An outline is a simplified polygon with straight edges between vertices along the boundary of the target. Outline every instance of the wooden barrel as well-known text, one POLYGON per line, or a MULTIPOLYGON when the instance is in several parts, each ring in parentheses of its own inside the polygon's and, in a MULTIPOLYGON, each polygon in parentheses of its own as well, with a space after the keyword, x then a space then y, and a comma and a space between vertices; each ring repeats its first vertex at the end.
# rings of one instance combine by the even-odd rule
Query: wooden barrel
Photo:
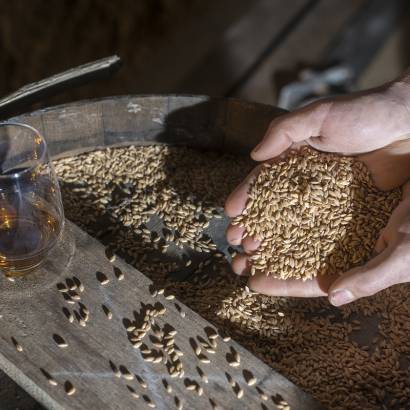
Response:
POLYGON ((262 136, 272 118, 285 112, 275 107, 232 99, 212 98, 204 96, 125 96, 78 102, 37 111, 19 116, 13 119, 33 126, 41 132, 47 140, 50 152, 54 158, 76 154, 109 146, 140 145, 157 143, 162 144, 181 144, 204 150, 221 150, 233 153, 246 153, 262 136))

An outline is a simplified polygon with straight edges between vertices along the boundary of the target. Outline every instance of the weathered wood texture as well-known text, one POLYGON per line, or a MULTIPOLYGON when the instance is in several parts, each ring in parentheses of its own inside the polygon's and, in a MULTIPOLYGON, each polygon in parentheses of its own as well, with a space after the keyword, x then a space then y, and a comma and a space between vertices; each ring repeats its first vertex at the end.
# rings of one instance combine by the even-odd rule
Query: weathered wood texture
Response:
MULTIPOLYGON (((173 396, 178 396, 187 408, 209 408, 209 397, 226 409, 247 409, 260 407, 261 399, 254 386, 250 387, 245 383, 243 371, 248 370, 257 378, 259 387, 270 396, 280 395, 295 409, 309 409, 320 408, 311 399, 286 379, 258 360, 235 342, 224 342, 218 337, 216 354, 206 354, 210 360, 209 364, 200 362, 194 354, 191 342, 199 336, 207 340, 208 323, 189 309, 182 306, 187 315, 183 319, 172 301, 166 300, 164 296, 152 297, 149 292, 150 281, 142 274, 120 260, 115 261, 114 266, 122 271, 126 277, 120 282, 113 273, 113 266, 106 257, 102 245, 68 222, 64 242, 39 272, 13 284, 2 277, 0 281, 0 290, 4 296, 1 302, 0 367, 48 409, 110 409, 147 408, 143 398, 134 399, 127 388, 128 384, 140 395, 147 394, 159 409, 174 408, 169 403, 173 396), (185 388, 184 379, 169 377, 165 365, 145 362, 139 350, 134 349, 129 341, 126 329, 127 322, 144 315, 147 305, 154 305, 159 302, 168 310, 155 322, 162 327, 171 326, 178 331, 174 341, 185 354, 181 359, 187 378, 197 381, 205 390, 201 397, 185 388), (80 280, 85 289, 75 306, 67 303, 55 285, 74 276, 80 280), (89 310, 89 320, 84 328, 76 322, 70 324, 63 312, 63 308, 79 311, 80 302, 89 310), (110 360, 118 366, 123 365, 133 374, 141 376, 149 387, 143 388, 135 379, 129 381, 115 376, 110 366, 110 360), (227 359, 232 347, 241 356, 241 366, 234 368, 229 365, 227 359), (239 401, 227 379, 229 373, 244 391, 244 397, 239 401), (68 397, 63 386, 68 380, 77 389, 74 395, 68 397), (103 272, 109 279, 109 283, 103 286, 97 278, 97 272, 103 272), (203 383, 197 371, 197 365, 208 375, 209 384, 203 383), (162 383, 163 378, 167 379, 173 390, 172 397, 167 393, 162 383), (62 348, 57 345, 55 335, 62 337, 69 346, 62 348), (103 304, 111 310, 113 318, 109 321, 102 309, 103 304), (51 386, 43 371, 51 375, 58 385, 51 386), (16 350, 12 337, 23 347, 22 353, 16 350), (65 267, 61 266, 62 259, 68 262, 65 267)), ((276 408, 269 397, 268 408, 276 408)), ((150 345, 148 334, 143 341, 150 345)))
MULTIPOLYGON (((210 397, 223 408, 236 409, 261 408, 261 398, 255 387, 250 387, 245 383, 243 371, 248 370, 258 379, 257 385, 270 396, 281 395, 294 409, 312 409, 320 407, 310 397, 234 342, 224 342, 218 337, 216 354, 206 353, 212 363, 201 363, 194 354, 191 341, 198 337, 207 338, 206 329, 210 324, 180 303, 187 316, 182 318, 175 305, 175 301, 167 300, 162 296, 152 297, 149 291, 150 280, 118 258, 113 265, 106 257, 102 245, 67 221, 64 239, 37 273, 12 283, 1 277, 0 290, 2 297, 0 303, 0 367, 43 405, 51 409, 119 409, 148 407, 141 395, 148 395, 159 409, 175 408, 174 396, 178 396, 184 404, 184 408, 210 408, 210 397), (155 320, 158 325, 165 328, 169 324, 178 331, 174 341, 185 354, 181 358, 185 373, 184 379, 171 379, 164 364, 154 364, 144 361, 139 350, 132 347, 126 331, 127 321, 140 320, 149 304, 153 305, 158 302, 167 308, 166 313, 155 320), (56 285, 74 276, 80 280, 85 289, 79 293, 81 300, 69 305, 56 285), (123 365, 132 373, 142 377, 149 387, 144 388, 134 379, 129 381, 115 376, 110 366, 110 360, 118 366, 123 365), (89 319, 84 328, 77 319, 70 324, 62 309, 80 312, 80 302, 89 310, 89 319), (199 396, 185 388, 185 377, 196 381, 204 388, 204 394, 199 396), (231 347, 241 356, 241 366, 233 368, 227 360, 231 347), (243 399, 238 399, 227 378, 229 374, 244 391, 243 399), (64 385, 69 380, 76 388, 75 394, 69 397, 64 390, 64 385), (167 393, 160 380, 166 376, 173 389, 172 396, 167 393), (209 383, 204 383, 198 374, 197 365, 208 375, 209 383), (61 336, 69 346, 62 348, 57 345, 55 335, 61 336), (110 281, 102 286, 98 272, 102 272, 110 281), (102 308, 103 303, 114 316, 109 321, 102 308), (133 398, 126 385, 131 386, 140 396, 137 400, 133 398), (43 372, 49 373, 58 385, 52 386, 43 372), (115 274, 114 266, 125 275, 121 282, 115 274), (12 338, 22 346, 23 351, 17 351, 12 338)), ((203 149, 220 149, 232 151, 247 151, 262 133, 271 119, 282 112, 271 107, 249 104, 234 100, 211 99, 204 97, 148 96, 144 97, 122 97, 68 105, 34 113, 16 118, 38 128, 45 136, 54 157, 113 145, 159 143, 187 144, 203 149)), ((264 404, 268 408, 275 408, 274 400, 270 397, 264 404)), ((143 341, 151 346, 148 334, 143 341)))
POLYGON ((5 372, 0 371, 0 406, 1 410, 14 410, 18 409, 27 410, 44 410, 44 407, 39 404, 18 385, 4 373, 5 372))
POLYGON ((132 96, 116 97, 67 105, 43 110, 19 117, 14 119, 30 124, 39 130, 46 138, 49 150, 54 157, 64 156, 112 145, 118 146, 132 143, 145 144, 159 143, 166 144, 181 144, 203 149, 242 153, 246 153, 259 141, 272 118, 285 112, 272 106, 249 103, 235 99, 212 98, 204 96, 171 96, 132 96))

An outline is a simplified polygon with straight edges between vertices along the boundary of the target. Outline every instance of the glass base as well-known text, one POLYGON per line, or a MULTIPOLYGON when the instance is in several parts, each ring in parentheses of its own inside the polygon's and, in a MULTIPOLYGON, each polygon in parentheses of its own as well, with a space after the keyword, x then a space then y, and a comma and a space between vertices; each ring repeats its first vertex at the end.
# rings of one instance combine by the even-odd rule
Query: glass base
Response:
POLYGON ((72 262, 75 252, 76 247, 74 234, 69 224, 65 224, 58 242, 48 254, 36 267, 32 267, 28 270, 18 271, 0 272, 0 293, 2 298, 30 297, 36 293, 56 285, 60 281, 67 275, 67 271, 72 262))
MULTIPOLYGON (((46 258, 35 265, 28 268, 27 269, 9 270, 3 272, 7 279, 12 281, 12 279, 16 278, 20 278, 29 274, 33 272, 42 266, 45 261, 47 257, 46 255, 46 258)), ((58 246, 58 244, 55 245, 58 246)))

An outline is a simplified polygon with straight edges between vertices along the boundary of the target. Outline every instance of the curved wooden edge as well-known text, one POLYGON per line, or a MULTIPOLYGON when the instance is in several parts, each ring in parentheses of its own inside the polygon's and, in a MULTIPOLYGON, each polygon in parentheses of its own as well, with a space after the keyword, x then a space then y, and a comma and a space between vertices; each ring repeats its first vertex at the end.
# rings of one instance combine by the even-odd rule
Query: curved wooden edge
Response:
POLYGON ((14 117, 14 121, 30 124, 41 132, 47 140, 50 153, 54 158, 72 155, 109 146, 160 144, 186 145, 205 150, 219 150, 235 153, 247 153, 262 137, 271 120, 285 112, 281 109, 263 104, 249 102, 232 98, 216 98, 199 95, 124 95, 92 100, 85 100, 47 108, 14 117))

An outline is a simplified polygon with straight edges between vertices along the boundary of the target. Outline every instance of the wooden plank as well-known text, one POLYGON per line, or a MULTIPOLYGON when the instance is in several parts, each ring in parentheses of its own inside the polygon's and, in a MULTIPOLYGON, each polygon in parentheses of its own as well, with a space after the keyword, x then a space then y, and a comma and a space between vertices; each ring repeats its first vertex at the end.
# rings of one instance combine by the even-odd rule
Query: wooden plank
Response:
POLYGON ((250 79, 246 82, 235 92, 235 96, 249 100, 269 104, 275 104, 277 92, 274 81, 274 74, 280 71, 291 71, 295 69, 301 64, 314 64, 318 62, 332 38, 364 3, 365 0, 328 0, 320 2, 316 7, 311 9, 304 19, 287 38, 282 45, 272 52, 250 79))
MULTIPOLYGON (((258 379, 257 385, 270 395, 280 394, 295 409, 314 409, 321 408, 312 399, 283 377, 261 362, 235 342, 224 342, 218 337, 216 354, 210 356, 211 363, 205 364, 199 361, 192 348, 192 341, 199 336, 206 339, 210 324, 186 307, 180 304, 186 315, 183 319, 172 301, 165 299, 164 295, 154 297, 149 293, 150 279, 119 259, 113 264, 124 273, 126 279, 119 281, 114 274, 113 265, 105 256, 103 245, 67 221, 63 241, 38 272, 13 283, 2 277, 0 283, 2 298, 0 302, 1 321, 0 336, 0 367, 42 404, 50 409, 103 409, 148 408, 142 397, 145 393, 155 404, 157 409, 168 409, 173 396, 178 396, 184 404, 184 408, 208 408, 210 396, 225 409, 247 409, 261 407, 261 400, 254 386, 246 386, 242 372, 246 369, 258 379), (139 324, 148 306, 157 304, 166 308, 165 314, 156 318, 154 322, 166 331, 167 327, 178 330, 174 340, 184 354, 181 360, 185 374, 184 378, 170 378, 163 363, 153 364, 143 360, 141 352, 132 346, 126 328, 132 322, 139 324), (74 304, 67 304, 56 285, 76 276, 84 286, 84 292, 77 291, 82 299, 74 304), (84 328, 76 321, 70 324, 62 309, 80 310, 80 301, 89 311, 89 318, 84 328), (148 388, 143 388, 134 378, 130 381, 116 377, 110 365, 110 360, 117 366, 123 365, 133 374, 138 375, 146 381, 148 388), (194 380, 204 388, 204 394, 200 396, 185 389, 186 378, 194 380), (243 398, 238 400, 226 377, 226 373, 230 374, 244 390, 243 398), (228 357, 233 348, 240 355, 241 365, 235 368, 228 365, 228 357), (204 384, 198 374, 195 366, 199 366, 208 374, 209 384, 204 384), (161 382, 165 375, 172 386, 172 397, 167 393, 161 382), (64 385, 69 381, 77 390, 71 397, 65 393, 64 385), (102 272, 110 281, 103 286, 98 279, 98 272, 102 272), (102 308, 103 304, 109 308, 114 316, 109 321, 102 308), (141 396, 136 399, 130 394, 127 384, 141 396), (68 346, 64 348, 58 346, 59 337, 64 339, 68 346), (49 375, 59 384, 53 387, 45 375, 49 375), (12 338, 21 345, 22 351, 17 350, 12 338)), ((149 336, 145 335, 144 342, 150 346, 149 336)))
POLYGON ((155 95, 139 96, 131 96, 112 97, 96 100, 78 102, 50 108, 13 118, 13 120, 30 124, 40 131, 46 139, 50 153, 55 157, 71 155, 100 147, 138 143, 184 144, 192 147, 219 150, 235 153, 248 153, 260 138, 274 116, 282 115, 284 111, 275 107, 247 102, 232 98, 228 99, 199 96, 155 95))
POLYGON ((27 410, 44 410, 43 406, 40 405, 19 386, 4 373, 5 372, 0 371, 0 396, 1 410, 14 410, 18 409, 27 410))
POLYGON ((282 0, 259 0, 253 3, 253 7, 244 17, 227 30, 217 47, 204 58, 200 63, 181 83, 175 91, 218 96, 223 96, 239 81, 260 57, 282 34, 295 19, 302 18, 305 11, 313 3, 309 0, 294 0, 285 6, 282 0))

